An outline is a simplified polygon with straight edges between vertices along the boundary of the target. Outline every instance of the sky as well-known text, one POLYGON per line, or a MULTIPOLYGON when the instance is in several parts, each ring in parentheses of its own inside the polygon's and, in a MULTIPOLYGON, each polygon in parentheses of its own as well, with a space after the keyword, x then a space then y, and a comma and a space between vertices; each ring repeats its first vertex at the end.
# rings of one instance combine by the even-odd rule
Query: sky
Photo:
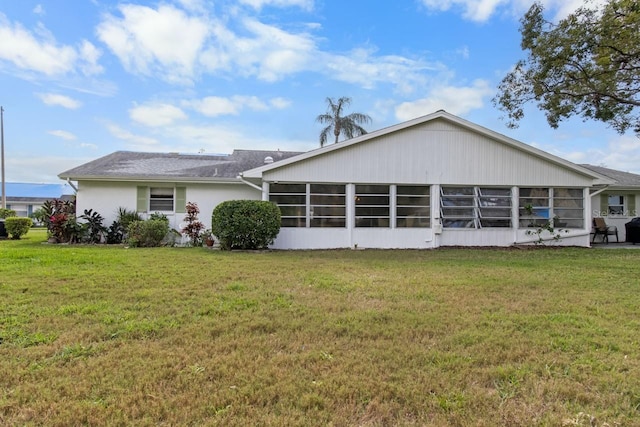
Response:
MULTIPOLYGON (((373 121, 364 127, 370 132, 443 109, 450 113, 576 163, 589 163, 640 174, 640 140, 633 134, 619 135, 601 122, 584 122, 579 118, 563 122, 557 130, 549 127, 543 113, 530 104, 518 129, 508 129, 503 113, 492 104, 499 82, 524 54, 520 47, 519 21, 533 2, 522 0, 235 0, 165 0, 161 1, 73 0, 0 0, 0 104, 4 109, 5 180, 9 182, 59 183, 59 173, 119 150, 131 151, 229 154, 235 149, 306 151, 319 147, 318 136, 323 126, 314 120, 327 109, 326 98, 350 97, 353 101, 347 111, 368 114, 373 121)), ((542 0, 549 19, 557 21, 582 4, 581 0, 542 0)))

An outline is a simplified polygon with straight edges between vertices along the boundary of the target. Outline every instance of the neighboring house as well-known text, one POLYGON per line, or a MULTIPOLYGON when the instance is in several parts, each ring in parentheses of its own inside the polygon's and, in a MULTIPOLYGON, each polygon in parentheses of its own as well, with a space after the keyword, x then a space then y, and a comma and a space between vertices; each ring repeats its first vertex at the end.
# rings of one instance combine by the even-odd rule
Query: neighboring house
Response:
MULTIPOLYGON (((617 226, 619 241, 625 241, 626 235, 625 224, 635 217, 640 216, 638 206, 640 202, 640 175, 611 169, 599 166, 584 164, 582 166, 609 178, 616 182, 604 188, 592 195, 592 217, 604 217, 608 226, 617 226)), ((615 241, 615 238, 610 237, 608 241, 615 241)))
POLYGON ((562 159, 442 111, 305 153, 293 153, 238 150, 229 156, 209 156, 118 152, 60 174, 60 178, 78 181, 77 209, 91 208, 112 219, 119 206, 145 213, 160 211, 169 215, 175 225, 180 222, 186 201, 196 202, 201 210, 201 219, 208 226, 212 209, 221 201, 233 199, 259 199, 273 201, 281 208, 282 228, 272 247, 279 249, 363 248, 435 248, 445 246, 505 246, 535 243, 542 237, 551 244, 589 246, 592 219, 591 194, 616 182, 610 177, 562 159), (535 230, 552 220, 561 231, 561 240, 556 240, 546 231, 538 235, 535 230))
POLYGON ((15 211, 18 217, 29 217, 42 206, 47 200, 58 199, 62 197, 66 193, 71 191, 65 184, 47 184, 25 183, 6 183, 6 207, 15 211))

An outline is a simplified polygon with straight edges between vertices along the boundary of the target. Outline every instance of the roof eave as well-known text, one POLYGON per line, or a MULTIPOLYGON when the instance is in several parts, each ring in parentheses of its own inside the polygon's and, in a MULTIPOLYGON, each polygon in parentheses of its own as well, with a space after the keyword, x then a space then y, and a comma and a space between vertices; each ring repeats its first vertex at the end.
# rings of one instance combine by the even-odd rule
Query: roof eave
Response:
POLYGON ((62 180, 83 181, 88 181, 129 182, 133 181, 138 182, 168 182, 166 181, 189 183, 242 183, 238 177, 191 177, 169 176, 155 176, 151 177, 147 176, 126 176, 119 177, 95 175, 77 175, 77 176, 61 174, 57 176, 62 180))

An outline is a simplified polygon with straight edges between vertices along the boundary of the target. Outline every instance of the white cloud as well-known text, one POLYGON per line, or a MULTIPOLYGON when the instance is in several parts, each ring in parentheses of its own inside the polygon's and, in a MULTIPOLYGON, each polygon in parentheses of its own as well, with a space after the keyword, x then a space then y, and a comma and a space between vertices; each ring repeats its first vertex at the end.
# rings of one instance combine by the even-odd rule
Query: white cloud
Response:
POLYGON ((37 4, 32 11, 33 11, 34 14, 39 15, 45 15, 46 12, 41 4, 37 4))
MULTIPOLYGON (((207 11, 195 8, 200 3, 183 0, 183 5, 190 5, 184 11, 164 4, 156 9, 137 5, 120 5, 121 17, 106 15, 97 30, 98 36, 120 60, 126 70, 132 73, 156 77, 172 83, 191 84, 203 74, 227 74, 231 76, 254 77, 267 82, 276 82, 288 76, 307 71, 315 72, 331 79, 370 88, 387 83, 393 85, 397 92, 407 95, 426 83, 425 72, 446 70, 442 64, 396 55, 377 56, 375 47, 356 48, 347 53, 337 54, 321 51, 318 46, 319 39, 311 32, 320 27, 316 25, 302 25, 303 31, 294 32, 261 22, 253 16, 233 12, 223 20, 210 17, 207 11)), ((249 4, 258 7, 265 5, 306 5, 301 1, 267 2, 258 0, 249 4)))
MULTIPOLYGON (((462 10, 462 17, 468 20, 478 22, 485 22, 493 16, 503 10, 519 18, 529 9, 532 4, 532 0, 421 0, 423 4, 427 9, 437 11, 462 10)), ((596 6, 604 4, 608 0, 596 0, 586 3, 582 0, 540 0, 546 10, 556 15, 554 19, 560 19, 565 17, 574 11, 579 7, 585 5, 591 5, 596 6)))
POLYGON ((212 96, 196 100, 184 101, 183 104, 208 117, 214 117, 224 115, 237 115, 245 108, 255 111, 267 111, 272 107, 278 109, 288 108, 290 102, 282 98, 275 98, 266 102, 254 96, 237 96, 239 95, 228 98, 212 96))
POLYGON ((160 5, 157 10, 149 7, 129 4, 119 6, 122 18, 107 15, 97 28, 98 36, 119 59, 129 72, 146 75, 156 74, 173 83, 191 83, 195 75, 195 68, 196 61, 209 33, 207 20, 201 16, 189 16, 183 11, 169 5, 160 5))
POLYGON ((405 121, 443 109, 452 114, 457 115, 463 115, 474 109, 478 109, 483 107, 485 98, 493 95, 493 90, 485 80, 475 80, 472 86, 461 87, 449 86, 442 86, 433 89, 427 98, 420 99, 412 102, 406 102, 399 105, 396 109, 395 114, 397 119, 401 121, 405 121))
POLYGON ((94 75, 99 74, 103 72, 103 67, 98 64, 98 61, 101 55, 101 51, 97 48, 91 43, 85 40, 83 40, 80 46, 79 50, 81 61, 79 65, 80 68, 85 75, 94 75))
POLYGON ((10 23, 4 15, 0 13, 0 51, 0 60, 8 61, 19 69, 36 72, 51 76, 63 74, 73 71, 78 55, 74 48, 57 44, 44 28, 39 28, 39 32, 43 34, 38 38, 18 23, 14 24, 10 23))
POLYGON ((427 80, 425 71, 445 70, 441 64, 429 64, 421 60, 415 60, 396 55, 374 56, 375 49, 358 48, 353 50, 347 55, 323 55, 320 62, 326 65, 322 71, 327 77, 354 84, 370 89, 381 83, 388 83, 393 84, 398 92, 406 95, 412 93, 416 88, 425 84, 427 80))
POLYGON ((291 101, 287 99, 281 97, 272 98, 269 102, 270 105, 277 109, 285 109, 291 106, 291 101))
POLYGON ((287 7, 298 7, 305 10, 312 10, 314 4, 313 0, 240 0, 240 3, 251 6, 255 9, 259 10, 265 6, 272 6, 284 8, 287 7))
POLYGON ((62 95, 50 93, 42 93, 38 95, 44 104, 51 106, 60 106, 69 109, 78 109, 82 104, 81 102, 72 98, 62 95))
POLYGON ((114 124, 108 124, 107 129, 113 136, 130 144, 134 147, 146 147, 158 145, 158 141, 156 139, 144 136, 136 135, 114 124))
POLYGON ((148 104, 150 105, 135 106, 129 110, 129 115, 131 119, 141 124, 152 127, 156 127, 170 125, 176 121, 186 119, 187 115, 179 108, 169 104, 148 104))
POLYGON ((227 33, 225 39, 219 41, 227 46, 227 52, 238 67, 241 73, 245 75, 256 75, 259 79, 271 82, 276 81, 287 75, 310 69, 317 59, 314 55, 316 51, 316 44, 311 35, 306 33, 292 34, 276 27, 264 24, 256 20, 247 18, 242 23, 245 29, 252 34, 252 38, 245 37, 241 38, 227 33))
POLYGON ((48 134, 58 137, 65 140, 69 141, 77 139, 76 137, 77 136, 72 133, 67 131, 61 130, 53 130, 48 132, 48 134))

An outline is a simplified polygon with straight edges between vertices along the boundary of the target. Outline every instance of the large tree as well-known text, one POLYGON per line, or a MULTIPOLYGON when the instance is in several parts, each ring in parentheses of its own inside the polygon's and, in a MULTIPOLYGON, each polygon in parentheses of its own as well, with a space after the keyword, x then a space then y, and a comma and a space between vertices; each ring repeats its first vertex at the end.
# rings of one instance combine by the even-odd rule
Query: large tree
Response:
POLYGON ((333 98, 327 97, 326 101, 328 105, 327 112, 316 117, 316 121, 327 126, 322 130, 319 137, 321 148, 325 144, 331 131, 335 137, 335 143, 337 143, 341 134, 347 138, 351 138, 368 133, 360 124, 366 124, 371 122, 371 118, 368 115, 360 113, 353 113, 343 116, 345 107, 349 106, 351 102, 351 98, 347 97, 340 97, 337 101, 333 98))
POLYGON ((621 134, 631 129, 640 136, 640 116, 638 112, 640 104, 640 6, 638 0, 611 0, 599 8, 582 7, 556 24, 545 20, 541 3, 533 4, 521 21, 522 49, 528 53, 527 58, 519 61, 511 72, 500 83, 498 93, 494 99, 494 104, 507 113, 510 127, 517 127, 517 122, 524 117, 523 106, 532 101, 536 102, 539 109, 544 110, 549 125, 556 129, 561 121, 572 116, 580 116, 585 120, 598 120, 606 123, 621 134))

